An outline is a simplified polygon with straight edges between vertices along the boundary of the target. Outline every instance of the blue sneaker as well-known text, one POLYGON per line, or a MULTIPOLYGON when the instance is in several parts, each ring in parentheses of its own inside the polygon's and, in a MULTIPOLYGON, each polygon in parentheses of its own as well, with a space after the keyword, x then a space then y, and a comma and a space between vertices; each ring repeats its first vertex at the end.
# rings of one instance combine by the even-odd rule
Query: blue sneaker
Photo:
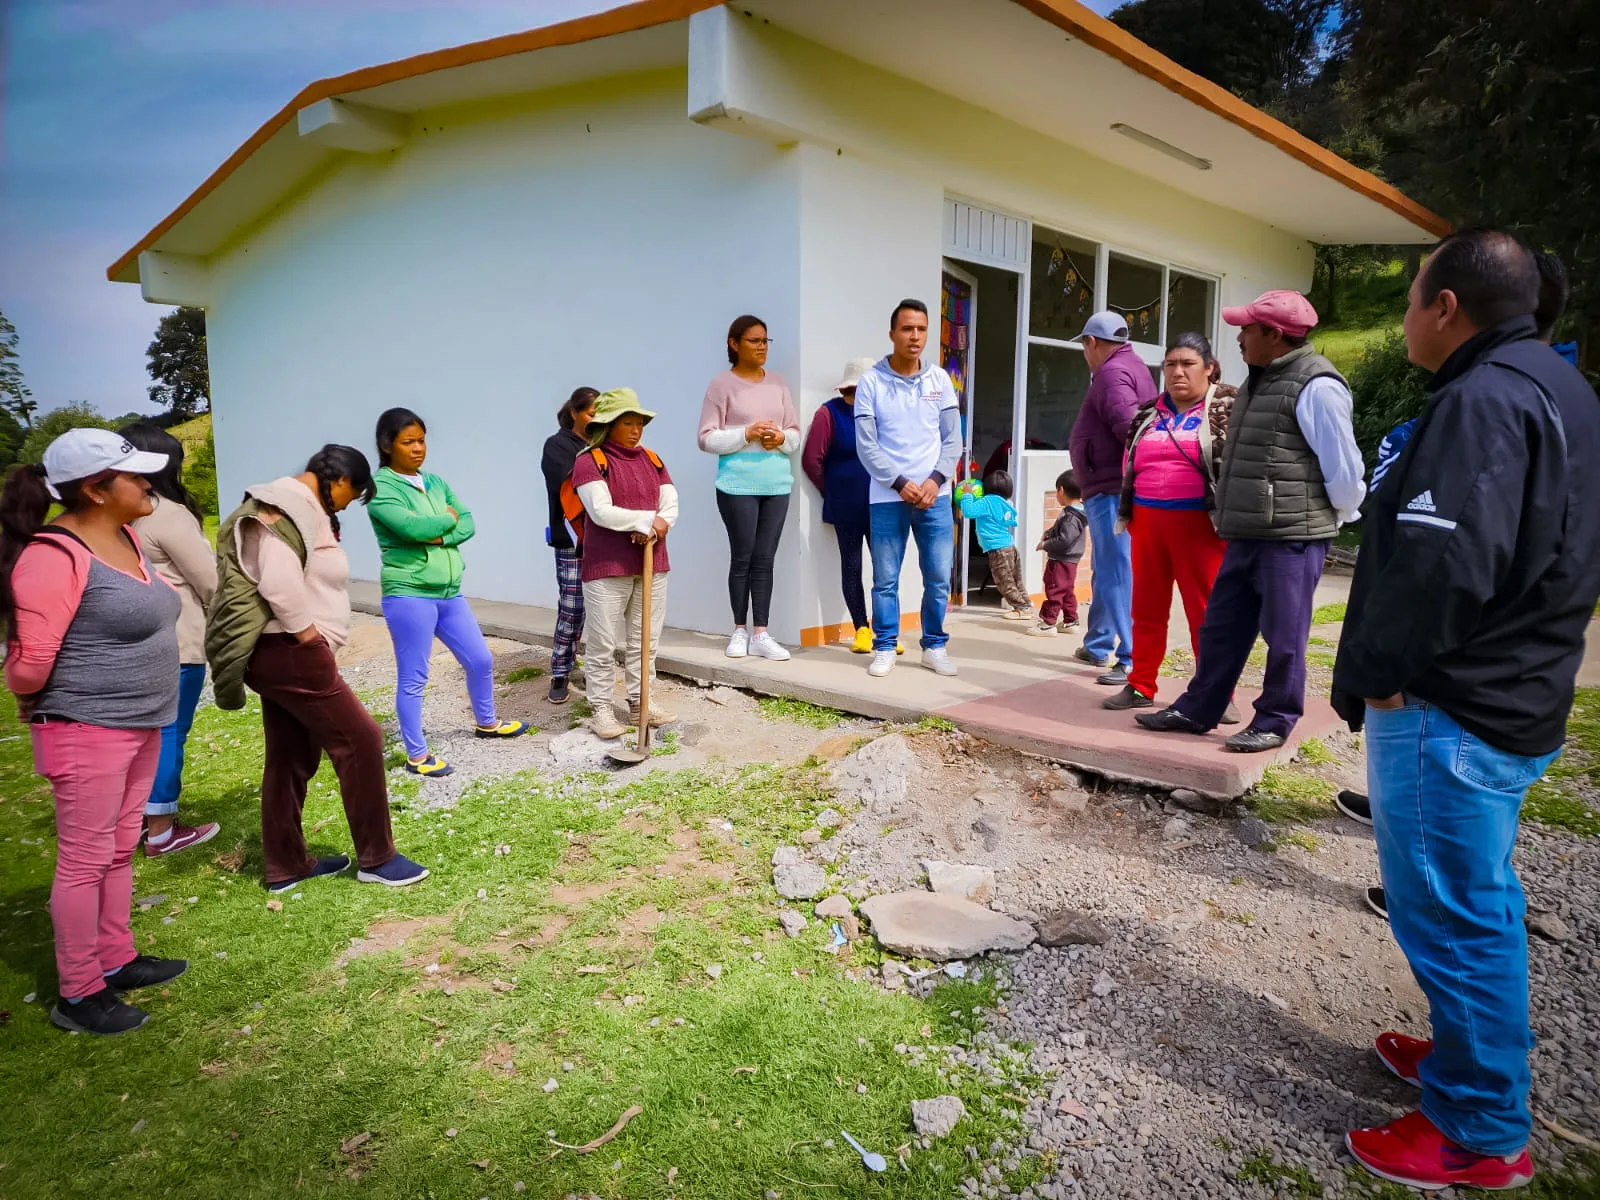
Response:
POLYGON ((428 877, 429 871, 399 853, 382 865, 358 871, 357 878, 360 882, 377 883, 392 887, 403 887, 417 883, 428 877))
POLYGON ((336 855, 319 858, 311 872, 302 876, 278 882, 268 882, 267 887, 270 892, 279 893, 289 891, 313 878, 341 873, 348 868, 351 860, 346 855, 336 855))

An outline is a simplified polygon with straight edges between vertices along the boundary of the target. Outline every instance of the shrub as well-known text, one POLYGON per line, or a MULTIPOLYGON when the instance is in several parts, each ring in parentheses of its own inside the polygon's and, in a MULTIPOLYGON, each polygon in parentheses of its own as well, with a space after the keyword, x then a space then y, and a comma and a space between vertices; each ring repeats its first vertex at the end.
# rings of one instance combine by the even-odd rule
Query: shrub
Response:
POLYGON ((51 411, 37 420, 23 443, 18 462, 39 463, 50 443, 70 429, 83 427, 115 429, 114 423, 99 412, 85 405, 71 405, 51 411))
POLYGON ((193 495, 205 513, 218 515, 218 487, 217 483, 214 441, 209 435, 186 453, 182 475, 184 484, 193 495))
POLYGON ((1396 426, 1420 414, 1428 400, 1424 385, 1428 374, 1408 361, 1403 333, 1397 331, 1368 347, 1349 374, 1354 407, 1354 430, 1357 442, 1369 468, 1376 463, 1378 447, 1385 435, 1396 426))

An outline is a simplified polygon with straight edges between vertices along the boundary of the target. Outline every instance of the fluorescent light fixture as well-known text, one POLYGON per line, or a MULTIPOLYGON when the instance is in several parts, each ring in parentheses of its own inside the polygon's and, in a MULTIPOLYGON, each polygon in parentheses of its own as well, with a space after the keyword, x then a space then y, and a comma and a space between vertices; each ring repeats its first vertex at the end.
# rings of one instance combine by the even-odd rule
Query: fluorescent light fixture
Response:
POLYGON ((1211 170, 1214 164, 1208 159, 1191 154, 1153 135, 1119 121, 1110 125, 1111 129, 1147 147, 1200 170, 1211 170))

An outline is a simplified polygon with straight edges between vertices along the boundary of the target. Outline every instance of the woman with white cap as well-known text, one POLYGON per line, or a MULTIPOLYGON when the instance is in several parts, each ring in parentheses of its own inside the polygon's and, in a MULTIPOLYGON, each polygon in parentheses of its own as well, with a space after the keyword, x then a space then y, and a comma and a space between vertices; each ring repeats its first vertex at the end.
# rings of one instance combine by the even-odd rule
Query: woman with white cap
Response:
POLYGON ((141 1027, 149 1016, 121 998, 127 990, 164 984, 187 970, 187 962, 138 954, 131 929, 132 859, 160 758, 162 729, 177 718, 179 692, 178 595, 151 566, 131 525, 154 510, 149 478, 167 466, 167 455, 142 452, 110 430, 81 428, 62 433, 45 451, 42 464, 14 468, 0 497, 0 622, 8 635, 4 675, 30 728, 35 769, 50 782, 55 798, 58 858, 50 899, 61 998, 49 1018, 66 1030, 110 1036, 141 1027), (64 509, 52 522, 44 520, 55 501, 64 509))
POLYGON ((862 579, 863 550, 869 532, 869 475, 857 456, 853 407, 857 382, 876 362, 870 357, 849 360, 835 389, 839 394, 824 403, 813 417, 802 451, 802 469, 823 497, 822 520, 834 526, 838 545, 843 597, 854 629, 852 652, 866 654, 872 651, 872 632, 862 579))

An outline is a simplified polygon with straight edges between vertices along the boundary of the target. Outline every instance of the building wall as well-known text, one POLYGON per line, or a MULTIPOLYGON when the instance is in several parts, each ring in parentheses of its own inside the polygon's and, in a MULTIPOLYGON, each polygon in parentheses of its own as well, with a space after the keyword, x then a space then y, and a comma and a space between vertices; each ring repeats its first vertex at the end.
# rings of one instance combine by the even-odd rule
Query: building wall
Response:
MULTIPOLYGON (((560 403, 575 386, 632 386, 660 416, 646 433, 683 493, 682 520, 672 535, 672 624, 708 630, 727 629, 725 536, 712 499, 715 461, 695 446, 699 409, 707 381, 727 365, 723 339, 732 317, 751 310, 772 323, 772 368, 792 378, 799 369, 799 165, 795 153, 696 126, 685 119, 683 73, 593 83, 522 102, 427 115, 406 147, 383 156, 350 156, 215 263, 216 301, 207 315, 219 473, 225 505, 251 481, 297 470, 325 440, 351 443, 371 455, 375 416, 392 404, 415 408, 429 423, 429 469, 445 475, 477 516, 478 536, 465 547, 467 594, 550 606, 556 599, 539 457, 560 403)), ((344 522, 354 577, 377 578, 377 555, 368 520, 353 510, 344 522)), ((796 632, 799 604, 791 588, 780 589, 782 621, 796 632)))

